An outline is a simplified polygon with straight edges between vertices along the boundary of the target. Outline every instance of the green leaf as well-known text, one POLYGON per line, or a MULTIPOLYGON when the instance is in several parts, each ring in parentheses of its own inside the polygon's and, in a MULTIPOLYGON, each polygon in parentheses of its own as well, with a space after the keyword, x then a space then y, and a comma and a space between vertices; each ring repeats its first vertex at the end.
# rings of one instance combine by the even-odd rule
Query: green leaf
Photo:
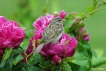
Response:
POLYGON ((76 20, 66 20, 64 23, 65 28, 70 28, 75 21, 76 20))
POLYGON ((1 71, 3 71, 1 67, 0 70, 1 71))
POLYGON ((81 64, 84 60, 84 64, 86 64, 89 59, 89 58, 82 54, 78 52, 76 52, 73 57, 75 58, 72 62, 79 65, 83 65, 81 64))
POLYGON ((87 44, 85 44, 82 46, 86 49, 89 49, 90 47, 90 45, 86 43, 87 44))
POLYGON ((12 56, 16 56, 23 53, 23 51, 21 47, 19 47, 15 49, 12 51, 12 56))
POLYGON ((77 71, 90 71, 90 68, 86 66, 80 66, 79 70, 77 71))
POLYGON ((87 49, 83 49, 77 52, 81 53, 80 54, 88 58, 89 59, 93 58, 92 57, 91 50, 90 49, 86 50, 87 49))
POLYGON ((11 56, 8 60, 8 62, 10 66, 11 69, 13 65, 13 57, 11 56))
POLYGON ((85 16, 85 13, 77 13, 76 18, 79 19, 80 19, 85 16))
POLYGON ((94 50, 90 50, 92 51, 92 55, 96 58, 97 58, 97 55, 95 51, 94 50))
POLYGON ((73 33, 71 32, 75 30, 76 26, 71 26, 69 29, 68 33, 70 34, 73 33))
POLYGON ((61 66, 61 71, 72 71, 71 68, 71 67, 67 62, 63 62, 61 66))
POLYGON ((55 65, 52 65, 51 70, 49 71, 59 71, 60 67, 55 65))
POLYGON ((35 34, 30 31, 32 30, 27 30, 26 32, 26 36, 29 38, 33 36, 35 34))
POLYGON ((79 60, 75 61, 72 61, 72 63, 74 63, 78 65, 84 65, 88 63, 88 60, 79 60))
POLYGON ((69 14, 64 18, 67 20, 72 20, 74 18, 74 14, 69 14))
POLYGON ((84 44, 80 42, 78 42, 78 44, 81 48, 82 47, 87 50, 90 49, 90 45, 88 43, 84 43, 84 44))
POLYGON ((6 61, 1 61, 0 66, 2 69, 5 65, 6 61))
POLYGON ((39 68, 34 66, 30 66, 28 71, 43 71, 43 70, 39 68))
POLYGON ((21 55, 16 56, 13 60, 13 64, 15 65, 23 59, 23 56, 21 55))
POLYGON ((8 61, 7 61, 4 68, 3 67, 3 71, 11 71, 11 69, 8 61))
POLYGON ((83 44, 83 43, 79 41, 76 49, 79 53, 80 52, 86 50, 87 50, 91 47, 87 44, 83 44))
POLYGON ((39 65, 42 69, 48 69, 50 66, 51 60, 46 60, 48 59, 41 61, 39 65))
POLYGON ((20 45, 23 50, 26 51, 28 49, 29 43, 29 39, 25 39, 20 45))
POLYGON ((40 54, 36 54, 32 56, 31 56, 29 60, 28 59, 29 64, 33 65, 38 63, 41 59, 41 55, 40 54))
POLYGON ((87 50, 83 50, 79 52, 81 54, 85 56, 89 59, 93 58, 92 57, 91 53, 87 50))
POLYGON ((79 24, 77 24, 78 28, 82 28, 86 25, 83 23, 79 24))
POLYGON ((11 48, 6 48, 2 58, 2 61, 4 61, 9 58, 9 57, 11 54, 13 49, 11 48))
POLYGON ((67 56, 66 61, 72 63, 70 62, 75 61, 77 60, 73 57, 68 57, 67 56))
POLYGON ((75 30, 76 26, 72 26, 69 28, 65 28, 65 33, 72 34, 72 31, 75 30))
POLYGON ((82 55, 83 55, 89 59, 93 58, 92 57, 92 53, 90 47, 90 46, 87 42, 83 42, 82 44, 82 42, 78 42, 78 44, 76 50, 78 52, 82 55))
MULTIPOLYGON (((12 71, 14 71, 20 69, 23 67, 27 67, 29 65, 27 63, 23 63, 21 62, 17 64, 12 67, 12 71)), ((21 70, 19 70, 19 71, 20 71, 21 70)))
POLYGON ((78 50, 82 49, 80 50, 84 49, 83 44, 82 42, 78 42, 78 46, 76 46, 80 49, 78 50))
POLYGON ((88 6, 87 9, 88 14, 89 13, 93 11, 94 10, 94 6, 88 6))
POLYGON ((66 34, 67 33, 69 32, 69 28, 65 28, 64 30, 66 34))
POLYGON ((79 65, 84 65, 88 63, 88 60, 86 59, 78 59, 74 57, 69 57, 65 59, 68 61, 66 62, 73 63, 79 65))
POLYGON ((21 70, 23 71, 27 71, 29 70, 25 70, 28 68, 22 67, 21 70))

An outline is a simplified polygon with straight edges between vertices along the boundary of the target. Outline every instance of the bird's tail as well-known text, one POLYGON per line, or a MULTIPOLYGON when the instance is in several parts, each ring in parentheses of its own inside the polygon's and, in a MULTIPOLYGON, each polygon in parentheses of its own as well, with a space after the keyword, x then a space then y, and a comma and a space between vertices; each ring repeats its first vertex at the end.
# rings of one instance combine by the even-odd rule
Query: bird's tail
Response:
POLYGON ((42 44, 38 45, 33 54, 37 54, 40 53, 41 50, 45 44, 46 43, 40 43, 42 44))

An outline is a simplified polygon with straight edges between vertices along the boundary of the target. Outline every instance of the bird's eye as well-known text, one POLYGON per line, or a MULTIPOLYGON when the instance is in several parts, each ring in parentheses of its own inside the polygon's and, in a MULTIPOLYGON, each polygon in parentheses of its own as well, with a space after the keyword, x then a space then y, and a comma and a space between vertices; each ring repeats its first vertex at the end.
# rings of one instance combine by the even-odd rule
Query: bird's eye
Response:
POLYGON ((60 19, 58 19, 58 21, 63 21, 60 19))

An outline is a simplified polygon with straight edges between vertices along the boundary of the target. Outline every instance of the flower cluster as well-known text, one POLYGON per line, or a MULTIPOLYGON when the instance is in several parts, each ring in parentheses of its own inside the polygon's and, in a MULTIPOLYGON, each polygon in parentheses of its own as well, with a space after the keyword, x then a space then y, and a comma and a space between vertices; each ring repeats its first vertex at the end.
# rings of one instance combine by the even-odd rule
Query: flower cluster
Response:
MULTIPOLYGON (((42 54, 44 56, 50 56, 53 62, 54 61, 55 63, 59 63, 61 60, 61 58, 73 56, 75 52, 75 48, 77 45, 77 40, 69 35, 70 34, 63 33, 62 37, 56 42, 58 43, 51 43, 44 45, 41 51, 40 50, 40 54, 42 54)), ((35 27, 36 31, 35 35, 31 38, 30 43, 30 45, 26 52, 27 54, 31 53, 33 48, 32 43, 33 40, 35 40, 35 46, 37 47, 39 45, 39 41, 42 37, 42 34, 45 29, 50 23, 51 21, 56 15, 52 15, 48 14, 45 16, 43 16, 39 18, 34 22, 33 26, 35 27)), ((63 11, 62 11, 58 13, 55 13, 63 19, 64 19, 67 14, 63 11)))
MULTIPOLYGON (((78 35, 74 37, 78 40, 79 37, 80 36, 80 39, 84 40, 84 41, 88 42, 90 40, 89 34, 86 32, 85 27, 83 20, 81 20, 82 19, 78 17, 76 12, 71 12, 71 15, 74 15, 73 19, 75 20, 75 23, 72 24, 72 26, 76 26, 77 29, 78 29, 77 32, 79 32, 79 36, 78 35), (82 27, 79 26, 82 25, 82 27), (79 29, 78 28, 79 28, 79 29)), ((76 31, 74 30, 75 33, 76 31)))
POLYGON ((11 48, 15 48, 19 46, 22 41, 24 40, 25 34, 24 29, 23 28, 19 28, 18 25, 18 23, 14 21, 11 20, 7 21, 6 21, 5 17, 1 16, 0 17, 0 55, 3 55, 4 51, 7 47, 11 48))
MULTIPOLYGON (((10 62, 12 64, 12 68, 15 68, 18 66, 20 67, 18 69, 20 70, 25 67, 26 69, 24 70, 27 70, 27 68, 31 68, 43 70, 48 71, 56 71, 60 70, 64 71, 69 70, 73 70, 74 66, 82 66, 81 62, 88 60, 86 59, 90 60, 92 57, 92 50, 91 50, 89 45, 88 42, 90 40, 89 35, 86 31, 84 21, 76 12, 68 13, 64 12, 64 10, 60 11, 62 12, 56 12, 52 14, 47 14, 44 16, 42 16, 36 20, 33 24, 34 30, 37 30, 34 32, 33 30, 34 35, 33 36, 26 32, 26 36, 27 36, 23 42, 25 35, 24 28, 22 28, 18 27, 18 23, 12 20, 6 21, 6 18, 2 16, 0 16, 0 59, 2 63, 0 64, 3 64, 3 61, 7 61, 7 63, 3 65, 10 66, 10 62), (60 37, 57 41, 48 43, 43 45, 43 47, 40 51, 39 54, 34 53, 39 46, 40 45, 44 42, 42 39, 43 38, 43 34, 49 25, 51 25, 51 22, 55 19, 59 20, 57 18, 57 17, 61 18, 63 23, 61 24, 64 30, 64 31, 60 37), (21 63, 26 65, 25 66, 21 65, 21 63), (83 59, 81 58, 82 56, 83 58, 83 59), (28 45, 26 44, 29 43, 28 45), (20 45, 21 43, 21 47, 20 45), (61 70, 60 68, 61 66, 61 70), (18 47, 20 48, 17 48, 18 47), (16 48, 18 49, 15 49, 16 48), (88 58, 85 58, 86 57, 88 58)), ((91 66, 88 62, 84 62, 88 65, 91 66)), ((90 69, 90 68, 91 67, 87 68, 90 69)), ((3 71, 3 66, 2 69, 3 71)), ((13 70, 14 71, 14 69, 13 70)))
MULTIPOLYGON (((33 24, 34 30, 37 30, 32 32, 35 34, 33 36, 31 31, 29 33, 30 29, 26 30, 26 33, 24 29, 24 28, 19 27, 17 22, 10 20, 7 21, 5 17, 4 16, 0 16, 0 71, 18 71, 16 70, 23 71, 34 71, 32 70, 41 71, 90 71, 93 66, 96 66, 102 64, 99 62, 103 62, 103 60, 96 61, 96 65, 94 61, 94 63, 92 63, 92 58, 93 56, 97 58, 97 56, 95 52, 90 46, 89 42, 90 38, 85 26, 85 18, 86 18, 92 15, 96 12, 100 10, 102 10, 102 5, 106 4, 104 1, 100 2, 96 0, 93 0, 93 2, 91 6, 87 7, 87 14, 74 12, 68 13, 67 13, 63 10, 60 12, 56 12, 52 14, 48 14, 48 13, 44 16, 40 16, 33 24), (53 41, 51 43, 51 41, 46 43, 47 38, 51 38, 51 40, 53 36, 53 41), (54 35, 55 36, 57 37, 54 38, 54 35), (49 35, 50 33, 50 37, 49 35), (24 38, 25 36, 25 40, 24 38), (42 47, 43 45, 43 49, 42 47), (41 47, 41 51, 40 49, 41 47)), ((20 19, 20 16, 17 15, 16 17, 23 22, 23 24, 32 20, 33 20, 33 18, 30 13, 30 11, 25 12, 27 13, 22 13, 26 16, 22 16, 24 20, 20 19)), ((48 11, 47 10, 46 7, 44 7, 42 13, 43 14, 48 11)), ((29 26, 25 28, 31 27, 32 26, 27 25, 29 26)), ((24 5, 23 7, 20 9, 23 9, 24 5)), ((26 6, 25 11, 27 8, 26 6)), ((25 27, 25 26, 26 25, 22 26, 25 27)), ((94 59, 93 62, 95 59, 94 57, 94 59)))

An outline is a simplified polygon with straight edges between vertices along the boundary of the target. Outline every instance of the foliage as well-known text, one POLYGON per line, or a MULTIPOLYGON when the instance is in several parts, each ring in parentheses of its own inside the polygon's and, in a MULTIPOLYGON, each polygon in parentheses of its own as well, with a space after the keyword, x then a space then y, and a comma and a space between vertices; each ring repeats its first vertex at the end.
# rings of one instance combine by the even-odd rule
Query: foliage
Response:
MULTIPOLYGON (((24 40, 20 45, 19 47, 15 49, 9 48, 8 47, 6 48, 4 53, 3 54, 1 58, 0 56, 0 71, 36 71, 34 70, 39 71, 89 71, 91 69, 92 65, 92 64, 91 60, 93 56, 96 58, 97 58, 97 56, 94 50, 92 50, 88 41, 89 41, 89 36, 86 30, 85 29, 85 21, 84 23, 85 18, 86 18, 94 14, 97 11, 102 9, 98 8, 102 5, 97 3, 99 2, 97 0, 93 0, 93 5, 87 7, 87 12, 88 12, 87 14, 79 13, 74 12, 76 13, 71 12, 73 13, 67 13, 67 14, 64 19, 65 19, 64 25, 64 29, 65 33, 66 33, 73 37, 77 39, 78 43, 77 47, 75 48, 75 52, 74 56, 70 57, 64 57, 62 58, 60 63, 56 64, 55 62, 51 61, 51 58, 49 57, 45 57, 41 54, 33 54, 33 50, 29 55, 26 53, 28 48, 30 44, 30 38, 35 34, 31 34, 33 33, 27 30, 26 31, 26 35, 24 40)), ((44 12, 42 13, 47 12, 46 6, 43 11, 44 12)), ((23 19, 27 19, 32 16, 28 15, 29 16, 23 19)), ((102 6, 103 5, 105 4, 105 1, 103 0, 102 6)), ((25 21, 21 19, 21 20, 25 22, 25 21)), ((21 6, 22 8, 24 7, 22 6, 21 6)), ((28 13, 30 11, 29 9, 28 13)), ((28 12, 24 13, 27 14, 27 13, 28 12)), ((59 14, 54 14, 57 15, 59 14)), ((67 41, 66 44, 68 43, 67 41)), ((34 44, 33 42, 32 44, 34 44)), ((18 18, 18 15, 17 16, 18 18)))

